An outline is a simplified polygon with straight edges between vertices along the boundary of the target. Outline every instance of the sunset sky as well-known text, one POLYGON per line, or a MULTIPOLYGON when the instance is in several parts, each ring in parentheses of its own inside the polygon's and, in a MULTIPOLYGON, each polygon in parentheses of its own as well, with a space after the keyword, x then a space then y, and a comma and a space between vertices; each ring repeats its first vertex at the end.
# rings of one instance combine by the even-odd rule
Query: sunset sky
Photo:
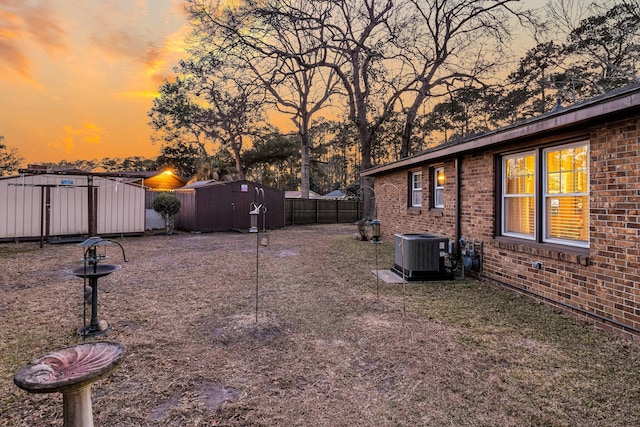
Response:
MULTIPOLYGON (((137 156, 153 158, 159 154, 160 146, 151 143, 147 115, 157 90, 163 79, 173 77, 172 69, 180 58, 185 58, 185 39, 189 29, 183 9, 183 0, 0 0, 0 131, 6 145, 17 149, 27 163, 137 156)), ((545 0, 525 0, 527 7, 541 7, 545 0)))
POLYGON ((28 163, 68 160, 135 156, 156 157, 161 147, 150 142, 150 131, 146 114, 152 104, 152 99, 163 79, 173 75, 172 69, 184 54, 184 40, 188 30, 181 0, 0 0, 0 135, 4 135, 6 145, 16 148, 28 163))

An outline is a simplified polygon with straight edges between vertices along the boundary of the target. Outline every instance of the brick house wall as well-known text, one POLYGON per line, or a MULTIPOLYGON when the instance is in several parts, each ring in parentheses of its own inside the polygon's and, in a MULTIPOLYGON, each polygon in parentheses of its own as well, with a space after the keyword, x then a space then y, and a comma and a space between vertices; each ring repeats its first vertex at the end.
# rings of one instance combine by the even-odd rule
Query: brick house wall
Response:
POLYGON ((401 234, 418 233, 426 231, 447 236, 455 236, 455 220, 456 198, 455 167, 453 161, 430 165, 426 165, 375 178, 376 204, 379 219, 388 226, 382 226, 381 231, 384 239, 392 242, 394 234, 401 234), (430 208, 432 171, 434 166, 444 167, 446 179, 444 187, 444 209, 438 209, 430 208), (413 171, 422 171, 422 192, 423 197, 422 208, 409 207, 409 192, 408 185, 409 174, 413 171))
POLYGON ((505 285, 541 299, 599 327, 629 337, 640 339, 640 114, 636 111, 615 119, 599 120, 594 125, 569 128, 532 138, 509 142, 509 146, 496 144, 490 148, 448 157, 433 159, 434 163, 426 163, 375 175, 377 216, 382 222, 383 239, 390 243, 395 233, 431 232, 444 235, 454 242, 457 236, 484 242, 483 267, 480 278, 505 285), (579 249, 499 236, 496 224, 496 180, 500 178, 496 159, 506 151, 554 143, 577 137, 589 140, 590 162, 589 249, 579 249), (443 209, 430 208, 431 168, 444 165, 446 178, 443 209), (412 170, 423 170, 423 208, 408 208, 408 173, 412 170), (461 214, 457 219, 458 167, 460 180, 461 214), (542 268, 534 268, 533 262, 541 262, 542 268))

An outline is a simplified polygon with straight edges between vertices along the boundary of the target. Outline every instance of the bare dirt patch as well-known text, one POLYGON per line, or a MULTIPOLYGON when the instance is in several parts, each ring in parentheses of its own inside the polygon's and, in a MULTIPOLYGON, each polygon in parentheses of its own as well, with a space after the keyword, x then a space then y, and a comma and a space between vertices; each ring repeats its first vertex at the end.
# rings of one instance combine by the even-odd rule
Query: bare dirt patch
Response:
MULTIPOLYGON (((355 225, 294 227, 270 232, 269 246, 259 246, 258 311, 256 322, 256 235, 231 233, 187 234, 118 239, 131 261, 125 264, 116 245, 106 248, 111 261, 123 268, 99 280, 99 316, 114 327, 108 338, 125 344, 128 353, 120 369, 92 386, 94 418, 97 426, 285 426, 302 425, 325 426, 445 426, 605 426, 636 425, 640 415, 640 354, 638 346, 573 321, 534 301, 482 282, 467 279, 405 285, 377 284, 373 273, 375 248, 380 268, 391 266, 394 249, 388 244, 376 246, 355 239, 355 225)), ((40 250, 36 243, 0 244, 0 426, 62 426, 62 398, 58 395, 31 395, 12 384, 13 373, 34 357, 83 340, 75 332, 82 322, 82 280, 67 272, 79 266, 83 251, 76 245, 49 245, 40 250)))

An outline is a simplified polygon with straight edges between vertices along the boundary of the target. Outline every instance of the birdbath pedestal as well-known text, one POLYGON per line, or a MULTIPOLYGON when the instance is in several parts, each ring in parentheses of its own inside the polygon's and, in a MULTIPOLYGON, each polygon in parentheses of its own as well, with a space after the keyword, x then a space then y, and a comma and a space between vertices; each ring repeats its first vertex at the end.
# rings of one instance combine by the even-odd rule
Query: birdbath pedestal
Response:
POLYGON ((84 325, 78 329, 78 334, 85 336, 94 336, 104 334, 110 328, 107 322, 98 320, 98 278, 106 276, 119 269, 120 265, 106 264, 101 264, 93 263, 92 265, 80 267, 71 272, 78 277, 88 279, 91 290, 91 320, 89 325, 84 325))
POLYGON ((18 370, 14 377, 14 383, 20 388, 31 393, 52 393, 59 392, 63 394, 63 414, 65 427, 94 427, 91 400, 91 384, 95 381, 108 375, 121 363, 125 355, 125 347, 119 343, 104 341, 100 342, 81 344, 55 351, 35 359, 18 370))

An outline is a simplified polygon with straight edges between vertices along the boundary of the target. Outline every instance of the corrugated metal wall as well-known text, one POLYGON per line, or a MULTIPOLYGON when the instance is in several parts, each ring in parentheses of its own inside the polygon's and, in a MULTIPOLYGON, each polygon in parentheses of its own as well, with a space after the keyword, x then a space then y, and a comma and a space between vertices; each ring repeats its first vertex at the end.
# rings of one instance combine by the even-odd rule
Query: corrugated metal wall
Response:
POLYGON ((99 185, 97 193, 97 234, 129 233, 142 232, 145 230, 145 190, 138 186, 120 183, 116 180, 97 178, 93 183, 99 185))
POLYGON ((33 187, 27 186, 34 183, 34 177, 26 177, 18 179, 6 178, 0 180, 0 238, 7 237, 36 236, 40 236, 40 212, 42 189, 38 187, 33 187), (25 186, 21 187, 15 186, 11 184, 20 184, 25 186))
MULTIPOLYGON (((44 175, 42 178, 47 179, 47 183, 58 181, 71 182, 71 185, 59 186, 48 189, 50 192, 50 223, 49 236, 60 236, 87 233, 88 227, 88 222, 87 187, 77 187, 83 185, 87 186, 87 179, 84 177, 48 176, 44 175)), ((36 215, 39 214, 39 206, 34 206, 32 214, 36 215)))
POLYGON ((198 230, 197 226, 196 207, 196 197, 195 190, 190 189, 188 190, 175 191, 174 195, 181 201, 181 207, 179 212, 175 217, 174 227, 186 230, 198 230))
MULTIPOLYGON (((88 193, 86 176, 66 175, 34 175, 30 176, 9 177, 0 179, 0 239, 35 238, 47 233, 48 224, 48 236, 84 235, 88 234, 88 193), (46 211, 43 207, 48 201, 50 208, 47 222, 46 211)), ((145 224, 145 190, 137 186, 121 183, 113 179, 94 177, 95 199, 98 234, 112 234, 144 232, 145 224)))

